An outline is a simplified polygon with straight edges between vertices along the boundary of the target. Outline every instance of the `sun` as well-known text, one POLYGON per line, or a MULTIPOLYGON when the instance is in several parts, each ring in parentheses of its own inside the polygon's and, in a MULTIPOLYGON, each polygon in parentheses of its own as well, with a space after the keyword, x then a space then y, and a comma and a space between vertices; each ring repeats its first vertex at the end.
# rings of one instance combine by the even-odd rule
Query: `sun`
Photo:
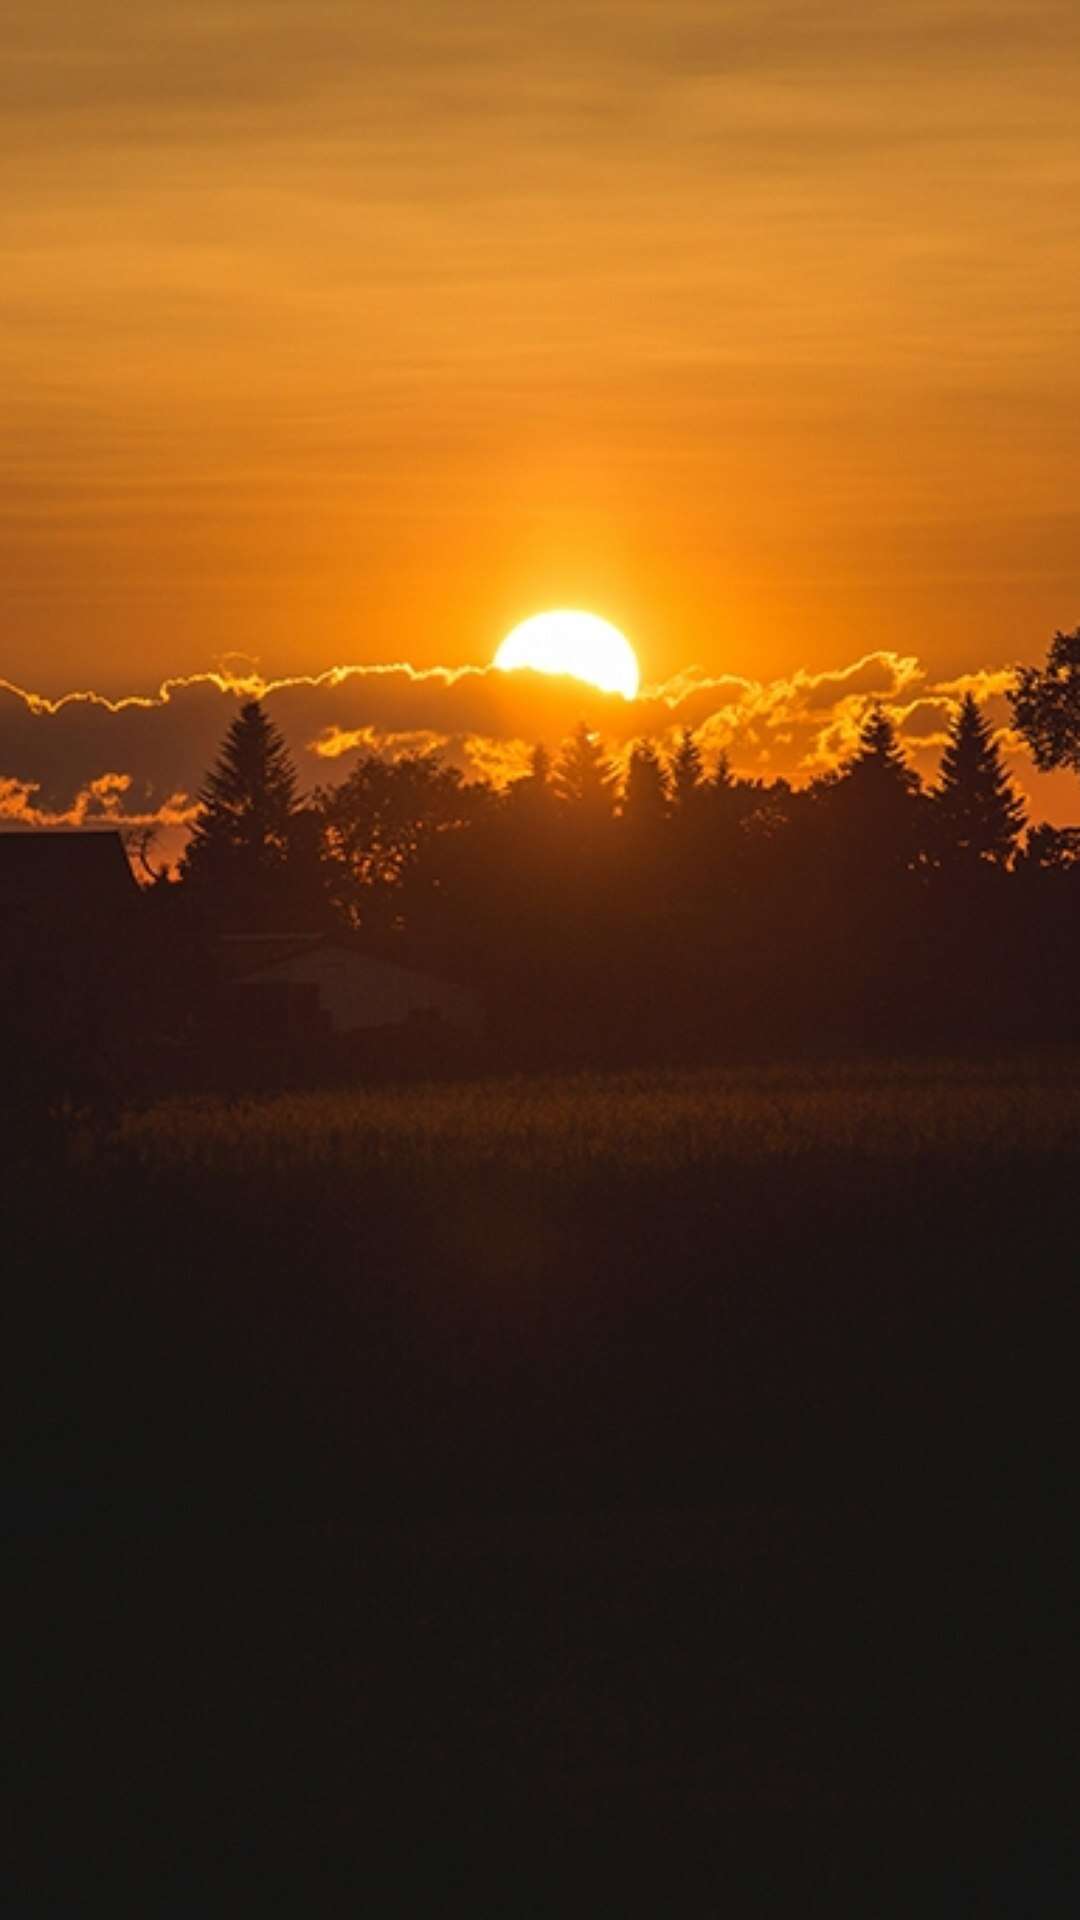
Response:
POLYGON ((606 692, 618 693, 628 700, 635 699, 639 684, 639 667, 634 651, 623 634, 610 623, 590 613, 576 610, 553 610, 535 615, 515 627, 498 648, 493 664, 504 672, 526 667, 541 672, 574 677, 606 692))

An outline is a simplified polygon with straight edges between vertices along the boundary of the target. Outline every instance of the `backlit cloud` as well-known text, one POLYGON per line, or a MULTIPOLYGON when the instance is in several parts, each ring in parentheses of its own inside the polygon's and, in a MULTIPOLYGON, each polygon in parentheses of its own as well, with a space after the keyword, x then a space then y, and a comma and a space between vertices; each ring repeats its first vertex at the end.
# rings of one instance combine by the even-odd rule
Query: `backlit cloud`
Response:
POLYGON ((54 700, 0 680, 0 824, 11 826, 161 825, 174 847, 193 816, 199 789, 240 699, 260 696, 287 739, 305 791, 343 779, 357 753, 439 752, 468 775, 502 784, 524 772, 532 746, 540 741, 553 751, 580 720, 596 730, 621 760, 634 740, 648 736, 670 750, 683 727, 692 729, 709 764, 723 751, 737 773, 802 783, 841 764, 853 750, 872 704, 885 707, 920 774, 932 780, 950 720, 964 692, 974 691, 1036 813, 1062 820, 1076 815, 1072 781, 1036 775, 1021 743, 1009 729, 1008 668, 988 668, 936 683, 914 655, 879 650, 818 674, 802 669, 774 681, 686 672, 628 702, 572 681, 531 673, 507 674, 491 669, 415 668, 406 663, 331 668, 320 674, 265 681, 247 665, 236 674, 221 670, 167 680, 155 694, 108 699, 86 690, 54 700))

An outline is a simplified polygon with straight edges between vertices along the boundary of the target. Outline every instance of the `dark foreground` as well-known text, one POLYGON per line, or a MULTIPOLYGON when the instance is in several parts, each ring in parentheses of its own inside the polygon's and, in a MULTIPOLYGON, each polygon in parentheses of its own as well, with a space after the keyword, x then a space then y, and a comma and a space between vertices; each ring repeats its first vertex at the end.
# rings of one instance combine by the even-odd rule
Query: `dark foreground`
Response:
POLYGON ((879 1069, 801 1081, 569 1084, 506 1100, 472 1090, 392 1095, 356 1129, 339 1106, 199 1113, 101 1132, 46 1128, 7 1159, 8 1403, 15 1413, 5 1475, 21 1694, 19 1823, 45 1834, 35 1873, 76 1861, 90 1875, 140 1863, 178 1889, 232 1866, 256 1889, 288 1860, 305 1882, 395 1853, 398 1890, 438 1862, 506 1853, 529 1888, 585 1842, 624 1863, 646 1844, 671 1862, 724 1874, 733 1846, 753 1840, 759 1886, 779 1886, 821 1843, 850 1862, 899 1820, 909 1865, 943 1822, 969 1876, 1008 1840, 1025 1872, 1053 1872, 1067 1827, 1066 1674, 1080 1076, 1048 1063, 991 1070, 928 1069, 893 1086, 879 1069))

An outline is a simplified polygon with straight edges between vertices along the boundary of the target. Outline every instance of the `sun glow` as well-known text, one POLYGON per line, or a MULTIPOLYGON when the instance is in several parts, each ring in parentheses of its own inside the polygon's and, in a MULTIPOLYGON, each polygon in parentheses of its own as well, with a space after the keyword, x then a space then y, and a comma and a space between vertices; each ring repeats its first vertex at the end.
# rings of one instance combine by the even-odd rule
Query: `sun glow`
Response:
POLYGON ((638 660, 625 636, 610 623, 586 611, 554 610, 533 616, 515 627, 499 646, 493 664, 504 672, 526 667, 544 673, 571 676, 606 692, 618 693, 628 700, 635 698, 639 684, 638 660))

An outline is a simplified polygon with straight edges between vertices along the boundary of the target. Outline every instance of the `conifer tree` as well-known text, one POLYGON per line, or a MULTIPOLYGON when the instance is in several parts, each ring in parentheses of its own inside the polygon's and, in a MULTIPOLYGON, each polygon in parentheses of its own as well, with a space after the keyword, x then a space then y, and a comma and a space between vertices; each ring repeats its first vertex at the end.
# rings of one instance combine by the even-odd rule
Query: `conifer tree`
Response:
POLYGON ((737 779, 732 770, 728 754, 722 749, 712 772, 705 783, 704 794, 708 804, 709 816, 715 828, 722 833, 744 820, 755 808, 757 783, 737 779))
POLYGON ((566 808, 591 819, 609 818, 613 812, 616 771, 606 756, 600 738, 582 721, 564 745, 554 771, 553 784, 556 795, 566 808))
POLYGON ((527 815, 531 817, 543 813, 552 797, 552 772, 550 755, 543 743, 537 743, 530 751, 528 772, 512 781, 505 790, 505 801, 511 813, 516 816, 527 815))
POLYGON ((282 872, 289 860, 297 802, 297 777, 284 739, 256 699, 243 704, 229 728, 217 760, 199 792, 200 808, 181 865, 182 878, 199 885, 240 888, 248 898, 262 880, 282 872))
POLYGON ((629 757, 622 804, 623 818, 632 830, 647 833, 655 832, 663 825, 668 813, 668 790, 665 771, 652 741, 644 740, 634 744, 629 757))
POLYGON ((1000 751, 970 691, 964 697, 949 730, 949 739, 942 755, 939 784, 932 797, 938 831, 936 837, 939 859, 949 862, 1006 864, 1016 851, 1026 811, 1001 762, 1000 751))
POLYGON ((875 704, 861 730, 858 750, 846 768, 846 775, 864 784, 867 788, 878 787, 883 791, 892 791, 911 797, 920 790, 919 777, 909 765, 898 742, 893 725, 880 705, 875 704))
POLYGON ((722 749, 719 754, 712 774, 708 782, 710 789, 717 794, 728 794, 736 787, 736 780, 731 768, 729 755, 722 749))
POLYGON ((677 815, 684 815, 693 808, 700 798, 704 780, 704 770, 701 752, 690 727, 683 727, 669 764, 670 782, 674 810, 677 815))
POLYGON ((869 876, 875 871, 882 879, 898 868, 914 867, 921 853, 924 836, 923 801, 919 776, 907 763, 893 726, 881 706, 876 704, 862 727, 857 751, 834 781, 823 787, 821 797, 831 816, 834 838, 869 876))
POLYGON ((531 750, 528 778, 532 780, 537 788, 548 788, 551 777, 551 756, 542 742, 537 742, 531 750))

